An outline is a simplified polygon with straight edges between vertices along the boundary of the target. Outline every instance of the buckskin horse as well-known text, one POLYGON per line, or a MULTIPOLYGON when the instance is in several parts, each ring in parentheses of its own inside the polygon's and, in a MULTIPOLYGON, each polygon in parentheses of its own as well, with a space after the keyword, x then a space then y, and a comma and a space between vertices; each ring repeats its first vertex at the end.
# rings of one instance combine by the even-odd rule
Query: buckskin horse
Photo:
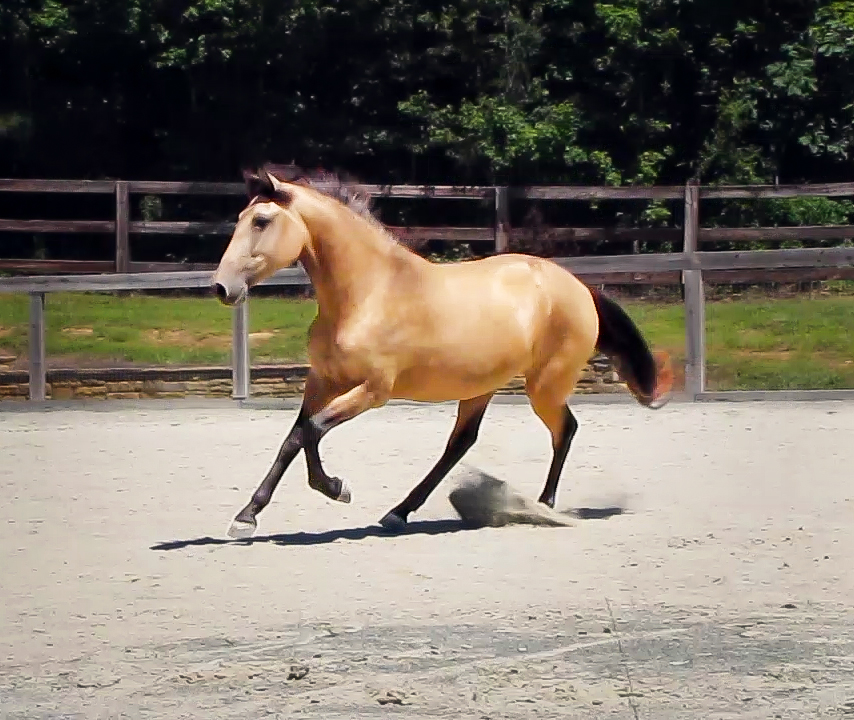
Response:
POLYGON ((638 328, 619 305, 551 260, 514 252, 454 263, 433 263, 397 240, 371 213, 370 198, 357 185, 332 174, 307 174, 269 164, 260 170, 243 171, 249 202, 239 214, 233 233, 211 282, 220 301, 230 307, 245 300, 250 288, 298 260, 311 280, 318 311, 308 333, 309 368, 300 409, 269 470, 246 505, 234 518, 227 534, 234 538, 250 537, 257 529, 257 515, 267 506, 281 478, 301 449, 305 451, 309 486, 334 501, 351 502, 351 489, 344 480, 326 474, 319 453, 319 440, 334 427, 394 398, 425 402, 458 401, 457 419, 440 459, 408 495, 379 521, 386 530, 399 531, 476 441, 481 421, 492 396, 513 377, 523 376, 530 405, 551 433, 552 460, 538 501, 553 509, 561 472, 578 426, 568 401, 589 359, 598 350, 611 358, 620 376, 640 405, 657 410, 668 402, 674 378, 667 353, 652 353, 638 328))

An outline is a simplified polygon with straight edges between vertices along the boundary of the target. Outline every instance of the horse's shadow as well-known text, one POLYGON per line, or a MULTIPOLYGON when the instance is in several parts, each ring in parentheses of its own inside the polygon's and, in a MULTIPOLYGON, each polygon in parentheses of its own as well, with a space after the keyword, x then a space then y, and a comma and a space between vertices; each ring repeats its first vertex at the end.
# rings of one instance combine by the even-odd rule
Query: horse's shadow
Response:
POLYGON ((339 540, 358 541, 368 538, 382 538, 393 539, 397 537, 412 535, 435 535, 455 533, 460 531, 478 529, 458 519, 411 521, 400 532, 391 532, 378 525, 336 529, 322 532, 301 532, 265 535, 242 539, 216 538, 208 536, 198 538, 157 543, 151 546, 150 550, 165 551, 176 550, 192 547, 224 545, 244 545, 248 546, 258 543, 270 543, 284 547, 319 545, 332 543, 339 540))
MULTIPOLYGON (((432 520, 412 521, 399 531, 389 531, 378 525, 336 529, 322 532, 301 532, 265 535, 242 539, 216 538, 208 536, 198 538, 157 543, 151 546, 150 550, 163 551, 177 550, 191 547, 226 545, 244 545, 248 546, 258 543, 270 543, 284 547, 320 545, 332 543, 339 540, 360 541, 369 538, 380 538, 391 539, 411 535, 441 535, 481 529, 481 525, 466 522, 458 518, 432 520)), ((588 507, 575 508, 564 513, 580 519, 604 519, 625 513, 625 509, 619 506, 607 506, 598 508, 588 507)))

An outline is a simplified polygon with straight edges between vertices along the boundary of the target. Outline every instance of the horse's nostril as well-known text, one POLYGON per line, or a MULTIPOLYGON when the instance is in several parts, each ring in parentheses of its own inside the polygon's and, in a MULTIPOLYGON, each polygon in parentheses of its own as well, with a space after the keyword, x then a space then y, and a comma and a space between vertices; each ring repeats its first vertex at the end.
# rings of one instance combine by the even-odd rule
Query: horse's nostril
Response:
POLYGON ((227 299, 228 295, 227 289, 220 283, 215 283, 215 291, 217 296, 221 301, 225 301, 227 299))

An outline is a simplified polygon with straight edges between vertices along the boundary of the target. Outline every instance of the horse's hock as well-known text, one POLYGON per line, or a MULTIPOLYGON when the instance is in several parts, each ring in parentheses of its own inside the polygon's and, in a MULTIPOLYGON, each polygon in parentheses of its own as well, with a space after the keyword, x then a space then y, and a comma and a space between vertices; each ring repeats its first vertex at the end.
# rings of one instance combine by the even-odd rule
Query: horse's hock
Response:
MULTIPOLYGON (((229 397, 232 391, 231 368, 210 368, 194 370, 185 368, 119 368, 78 370, 62 368, 48 371, 46 397, 56 400, 87 399, 126 399, 199 397, 222 398, 229 397)), ((297 397, 302 394, 307 366, 287 366, 278 371, 274 368, 265 368, 265 372, 252 380, 250 392, 253 397, 286 398, 297 397)), ((589 363, 575 390, 576 394, 628 392, 626 385, 619 379, 610 360, 603 356, 596 356, 589 363)), ((28 379, 25 371, 13 370, 0 370, 0 400, 25 400, 28 395, 28 379)), ((524 394, 524 377, 515 377, 500 390, 499 394, 524 394)))

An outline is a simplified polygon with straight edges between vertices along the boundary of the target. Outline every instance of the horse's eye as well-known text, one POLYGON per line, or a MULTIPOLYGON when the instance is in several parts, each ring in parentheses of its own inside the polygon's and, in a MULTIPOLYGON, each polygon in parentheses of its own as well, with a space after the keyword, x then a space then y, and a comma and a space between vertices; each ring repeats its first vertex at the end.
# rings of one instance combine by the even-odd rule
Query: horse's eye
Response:
POLYGON ((268 226, 270 222, 270 218, 262 216, 254 216, 252 223, 255 228, 259 230, 264 230, 268 226))

